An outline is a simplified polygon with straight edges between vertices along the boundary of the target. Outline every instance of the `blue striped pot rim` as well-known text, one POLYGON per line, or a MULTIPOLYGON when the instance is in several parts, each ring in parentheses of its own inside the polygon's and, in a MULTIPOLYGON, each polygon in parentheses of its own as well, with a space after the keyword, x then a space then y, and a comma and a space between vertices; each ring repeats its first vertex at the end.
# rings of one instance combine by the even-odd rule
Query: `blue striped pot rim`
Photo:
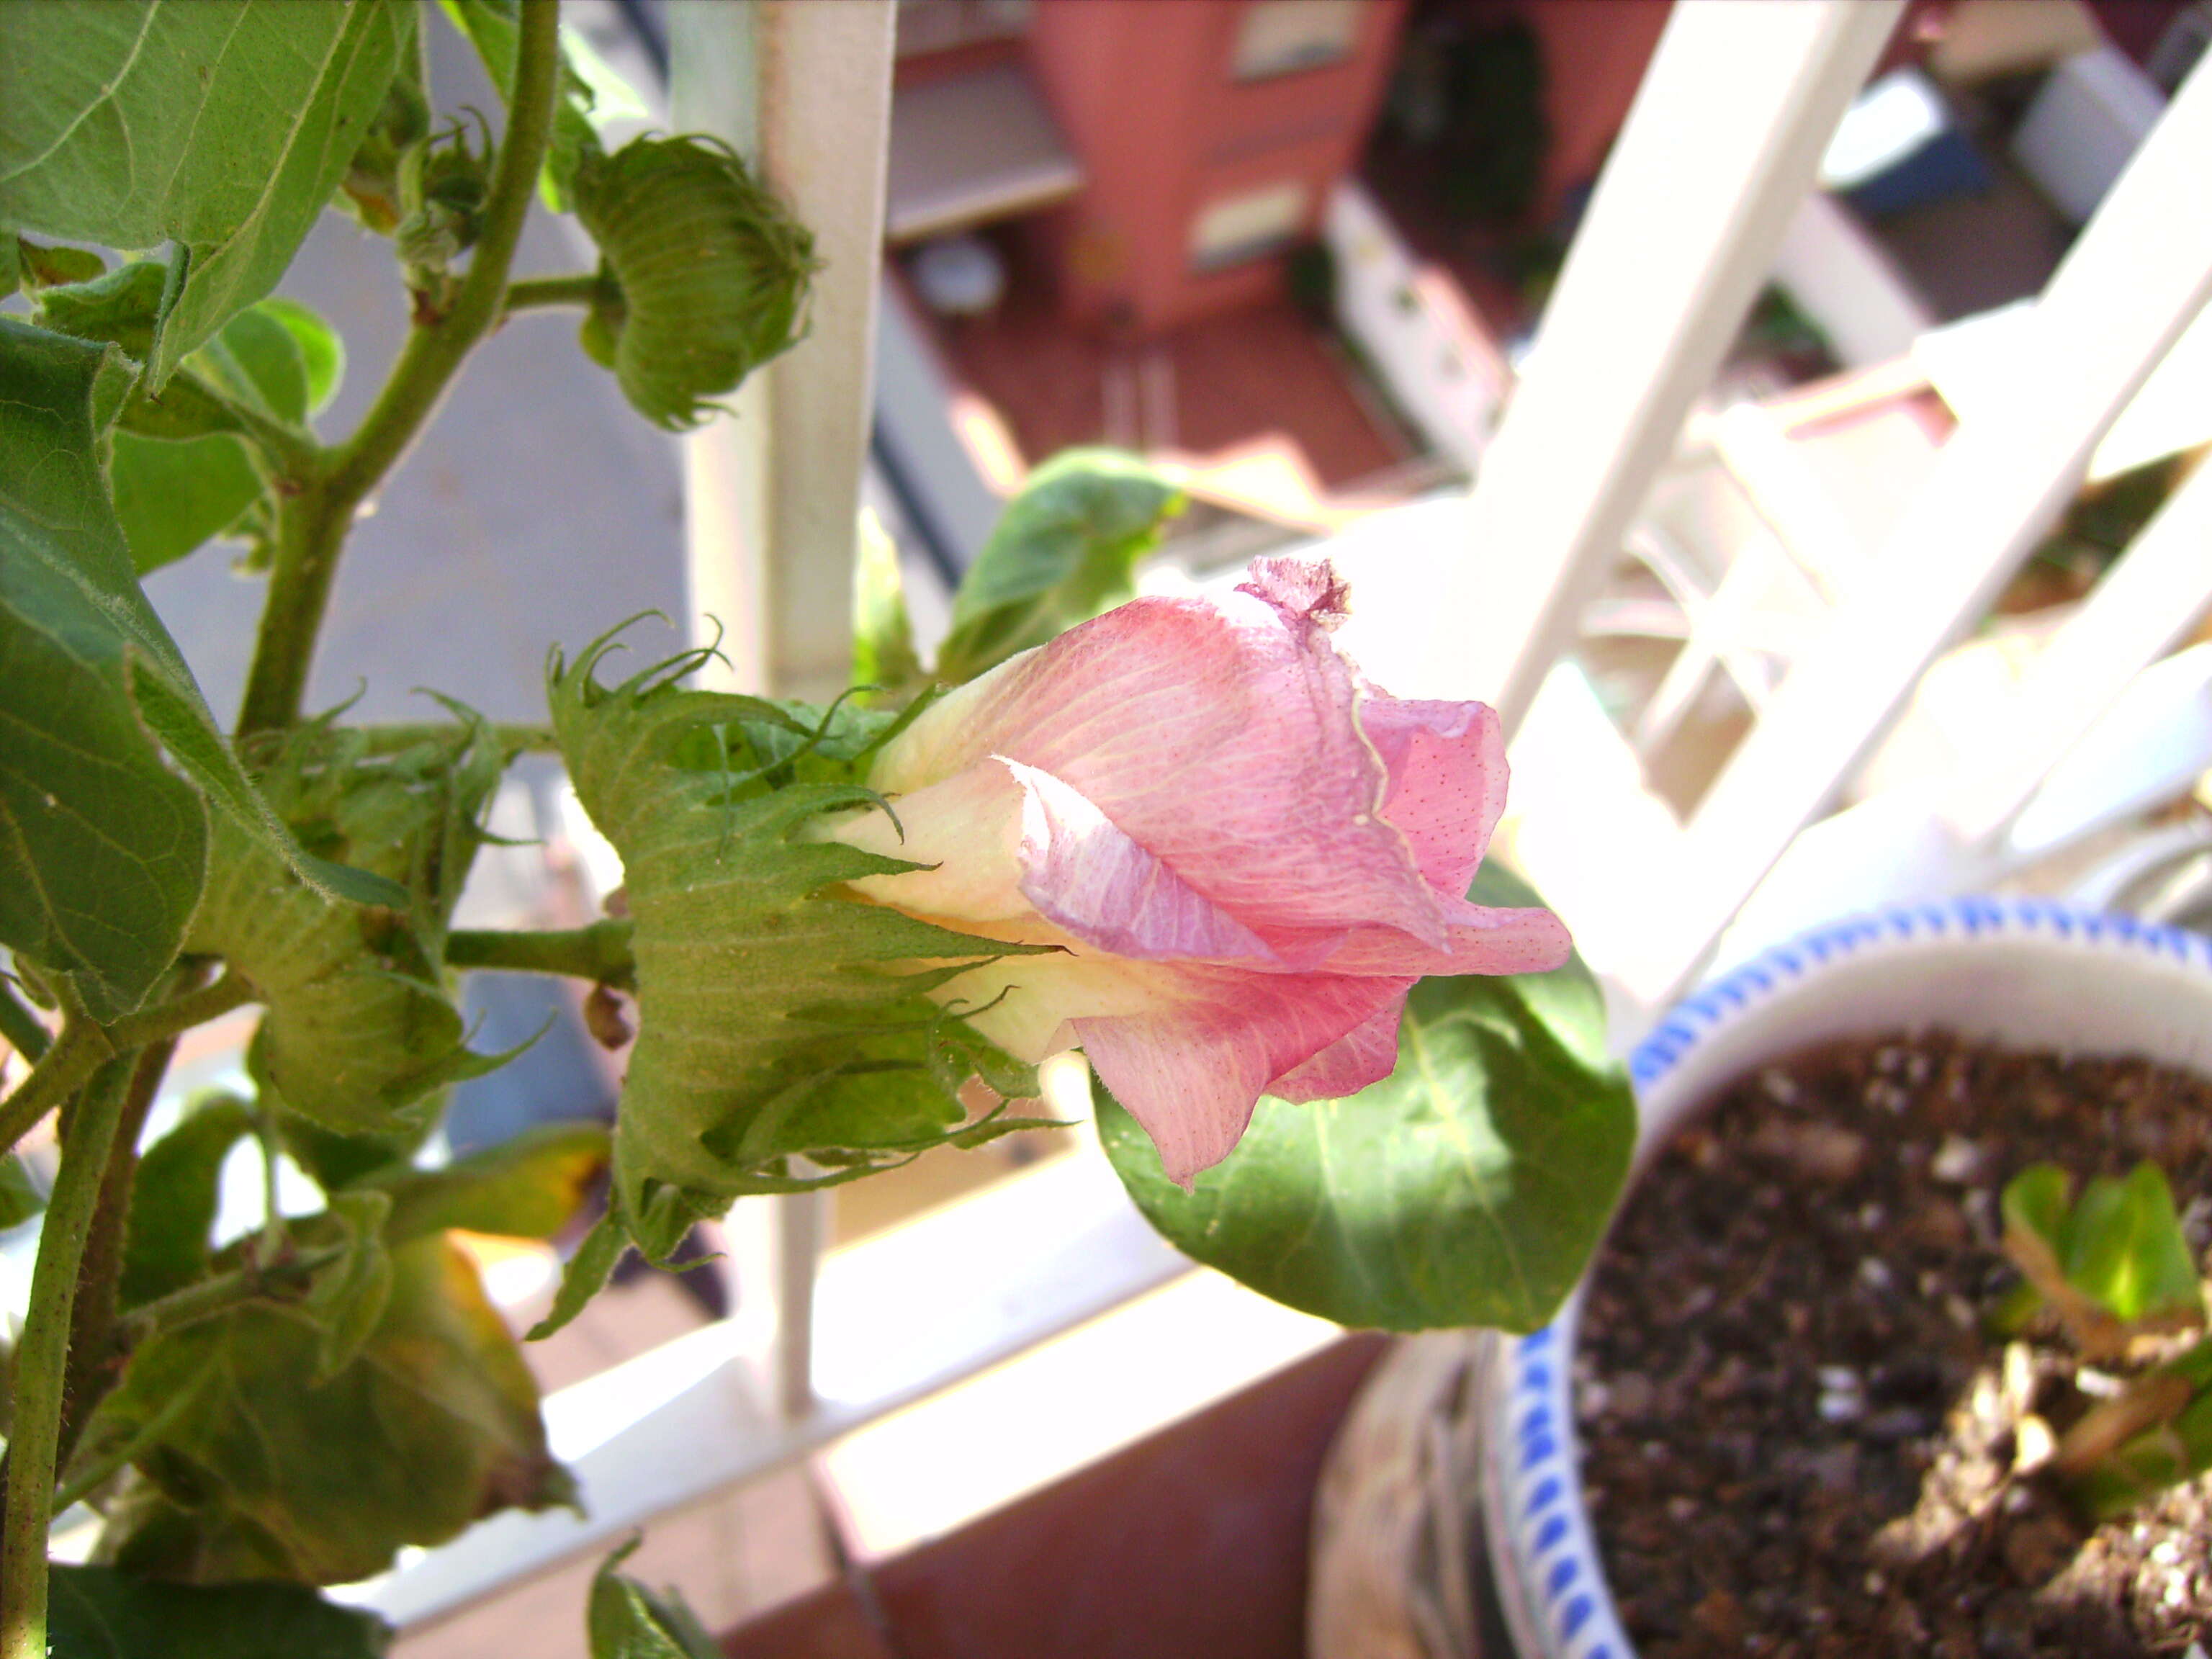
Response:
MULTIPOLYGON (((1502 1498, 1504 1547, 1530 1618, 1541 1626, 1545 1659, 1635 1659, 1604 1578, 1582 1493, 1573 1409, 1571 1366, 1579 1290, 1550 1326, 1504 1346, 1489 1455, 1502 1498)), ((1930 941, 2011 936, 2072 941, 2086 948, 2141 953, 2212 975, 2212 939, 2189 931, 2043 899, 1974 896, 1896 906, 1850 916, 1809 931, 1735 968, 1678 1003, 1632 1053, 1628 1066, 1639 1097, 1653 1091, 1716 1033, 1835 962, 1930 941)))

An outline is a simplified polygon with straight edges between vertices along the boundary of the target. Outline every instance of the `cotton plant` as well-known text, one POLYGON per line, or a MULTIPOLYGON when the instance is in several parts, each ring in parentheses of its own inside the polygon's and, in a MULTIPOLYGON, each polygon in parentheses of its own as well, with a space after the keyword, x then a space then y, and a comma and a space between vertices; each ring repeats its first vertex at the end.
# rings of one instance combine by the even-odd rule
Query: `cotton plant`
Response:
MULTIPOLYGON (((321 1596, 501 1510, 574 1504, 526 1362, 455 1232, 576 1242, 539 1337, 576 1316, 627 1249, 665 1263, 694 1225, 750 1197, 834 1185, 1040 1125, 1036 1064, 1076 1048, 1097 1073, 1097 1134, 1141 1212, 1186 1252, 1288 1304, 1356 1326, 1540 1325, 1575 1279, 1626 1173, 1633 1108, 1604 1046, 1601 1003, 1556 916, 1485 855, 1508 785, 1498 722, 1481 704, 1393 699, 1334 643, 1349 597, 1325 561, 1262 560, 1215 598, 1135 598, 1133 574, 1182 503, 1176 483, 1131 457, 1076 451, 1038 469, 966 576, 933 662, 916 650, 886 546, 862 539, 854 691, 824 707, 699 687, 708 650, 655 651, 650 618, 550 648, 543 724, 495 726, 455 703, 427 725, 372 726, 305 703, 313 653, 352 525, 422 434, 477 343, 522 311, 561 307, 640 416, 675 432, 707 420, 751 370, 805 343, 812 240, 735 153, 709 138, 653 133, 610 150, 551 0, 0 0, 0 281, 18 297, 0 325, 0 1040, 13 1054, 0 1107, 0 1220, 41 1227, 27 1315, 8 1366, 0 1659, 125 1652, 240 1656, 380 1651, 382 1626, 321 1596), (430 1153, 449 1086, 512 1058, 477 1048, 456 1006, 457 974, 486 967, 568 976, 626 1069, 615 1127, 559 1126, 445 1163, 430 1153), (625 873, 619 913, 562 933, 458 930, 453 920, 501 773, 523 750, 556 752, 625 873), (345 358, 328 324, 273 289, 324 211, 349 214, 410 325, 361 424, 334 440, 317 430, 345 358), (240 710, 211 711, 139 579, 222 539, 264 597, 240 710), (218 1173, 244 1140, 304 1171, 320 1206, 216 1242, 218 1173), (179 1037, 248 1008, 243 1090, 194 1099, 158 1138, 146 1130, 179 1037), (453 27, 473 46, 504 103, 504 120, 434 108, 423 70, 424 31, 453 27), (572 212, 600 257, 574 274, 514 280, 510 260, 531 211, 572 212), (80 1506, 100 1522, 93 1565, 48 1564, 50 1523, 80 1506), (15 1150, 52 1147, 50 1191, 15 1150)), ((594 1584, 587 1622, 595 1656, 704 1650, 681 1606, 623 1576, 618 1554, 594 1584)))

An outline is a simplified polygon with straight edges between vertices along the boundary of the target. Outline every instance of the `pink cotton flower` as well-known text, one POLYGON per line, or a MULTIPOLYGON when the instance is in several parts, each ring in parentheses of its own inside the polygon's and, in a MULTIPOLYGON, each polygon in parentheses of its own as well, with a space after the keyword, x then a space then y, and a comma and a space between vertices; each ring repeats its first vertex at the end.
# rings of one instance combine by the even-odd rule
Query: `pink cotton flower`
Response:
POLYGON ((1266 558, 1226 600, 1140 598, 1009 661, 936 702, 879 756, 871 782, 893 801, 901 830, 880 811, 854 817, 834 832, 848 843, 938 866, 854 884, 865 896, 975 935, 1061 945, 1065 953, 1009 958, 959 976, 933 994, 940 1002, 991 1006, 970 1022, 1014 1055, 1032 1062, 1076 1045, 1152 1139, 1169 1176, 1185 1185, 1235 1147, 1262 1092, 1295 1102, 1342 1097, 1391 1073, 1405 993, 1423 975, 1538 971, 1559 966, 1571 948, 1563 924, 1549 910, 1483 908, 1463 899, 1505 800, 1507 770, 1497 715, 1482 703, 1395 700, 1365 682, 1329 641, 1345 593, 1328 563, 1266 558))

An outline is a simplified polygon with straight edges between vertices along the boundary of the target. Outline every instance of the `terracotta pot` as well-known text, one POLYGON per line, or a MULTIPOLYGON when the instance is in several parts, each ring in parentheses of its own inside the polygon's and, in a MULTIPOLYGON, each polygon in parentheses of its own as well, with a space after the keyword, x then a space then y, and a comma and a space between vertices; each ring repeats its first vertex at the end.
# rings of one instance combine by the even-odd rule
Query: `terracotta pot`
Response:
MULTIPOLYGON (((1854 1036, 1938 1026, 2006 1047, 2139 1057, 2212 1073, 2212 941, 2191 933, 2034 900, 1960 899, 1887 910, 1835 923, 1765 953, 1680 1004, 1636 1052, 1631 1062, 1641 1109, 1638 1168, 1685 1121, 1737 1077, 1808 1046, 1854 1036)), ((1483 1405, 1486 1448, 1481 1498, 1500 1610, 1524 1659, 1630 1659, 1634 1650, 1620 1626, 1581 1495, 1570 1378, 1579 1294, 1550 1328, 1502 1346, 1483 1405)))

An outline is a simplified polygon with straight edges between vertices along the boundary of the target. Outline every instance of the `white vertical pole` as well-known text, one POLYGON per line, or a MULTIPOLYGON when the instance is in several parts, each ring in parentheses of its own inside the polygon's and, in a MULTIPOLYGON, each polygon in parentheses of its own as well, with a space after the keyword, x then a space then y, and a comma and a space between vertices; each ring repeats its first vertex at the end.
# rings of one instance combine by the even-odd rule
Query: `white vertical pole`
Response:
POLYGON ((1798 831, 1815 817, 1891 726, 1929 660, 1985 611, 2005 580, 2077 489, 2097 443, 2212 293, 2212 212, 2205 211, 2205 158, 2212 154, 2212 64, 2184 85, 2048 283, 2036 309, 2033 344, 2020 355, 2016 394, 1966 421, 1945 445, 1925 485, 1873 562, 1871 579, 1835 614, 1820 640, 1798 661, 1686 825, 1662 914, 1654 914, 1649 960, 1630 975, 1638 992, 1657 1001, 1680 989, 1699 968, 1712 942, 1798 831))
MULTIPOLYGON (((808 339, 741 387, 730 414, 693 437, 687 452, 688 531, 695 629, 718 617, 729 665, 720 677, 738 689, 817 696, 833 695, 848 680, 852 579, 860 499, 872 424, 875 306, 884 203, 895 11, 890 1, 671 0, 672 113, 678 130, 715 133, 739 149, 813 236, 823 267, 814 278, 808 339)), ((813 1273, 829 1225, 826 1194, 750 1201, 769 1212, 732 1226, 742 1295, 775 1297, 777 1329, 772 1386, 787 1415, 811 1408, 813 1273)))
POLYGON ((689 441, 690 550, 696 610, 720 618, 735 678, 749 690, 832 696, 848 678, 851 591, 858 507, 872 418, 872 363, 885 184, 895 9, 889 0, 670 0, 672 118, 678 130, 712 132, 737 146, 813 235, 822 266, 813 283, 809 337, 739 390, 734 410, 689 441))
MULTIPOLYGON (((684 440, 688 584, 692 636, 702 642, 719 638, 726 662, 709 665, 701 677, 726 689, 757 692, 770 689, 771 376, 756 373, 727 400, 730 410, 684 440)), ((670 117, 676 131, 702 133, 724 139, 754 167, 760 165, 757 5, 720 0, 669 0, 670 117)))
POLYGON ((1624 536, 1696 397, 1706 388, 1774 260, 1841 115, 1872 68, 1901 10, 1900 0, 1678 0, 1573 245, 1501 430, 1485 456, 1469 510, 1471 552, 1452 567, 1425 623, 1425 641, 1405 695, 1485 697, 1497 706, 1510 735, 1552 663, 1573 644, 1578 617, 1619 556, 1624 536))

